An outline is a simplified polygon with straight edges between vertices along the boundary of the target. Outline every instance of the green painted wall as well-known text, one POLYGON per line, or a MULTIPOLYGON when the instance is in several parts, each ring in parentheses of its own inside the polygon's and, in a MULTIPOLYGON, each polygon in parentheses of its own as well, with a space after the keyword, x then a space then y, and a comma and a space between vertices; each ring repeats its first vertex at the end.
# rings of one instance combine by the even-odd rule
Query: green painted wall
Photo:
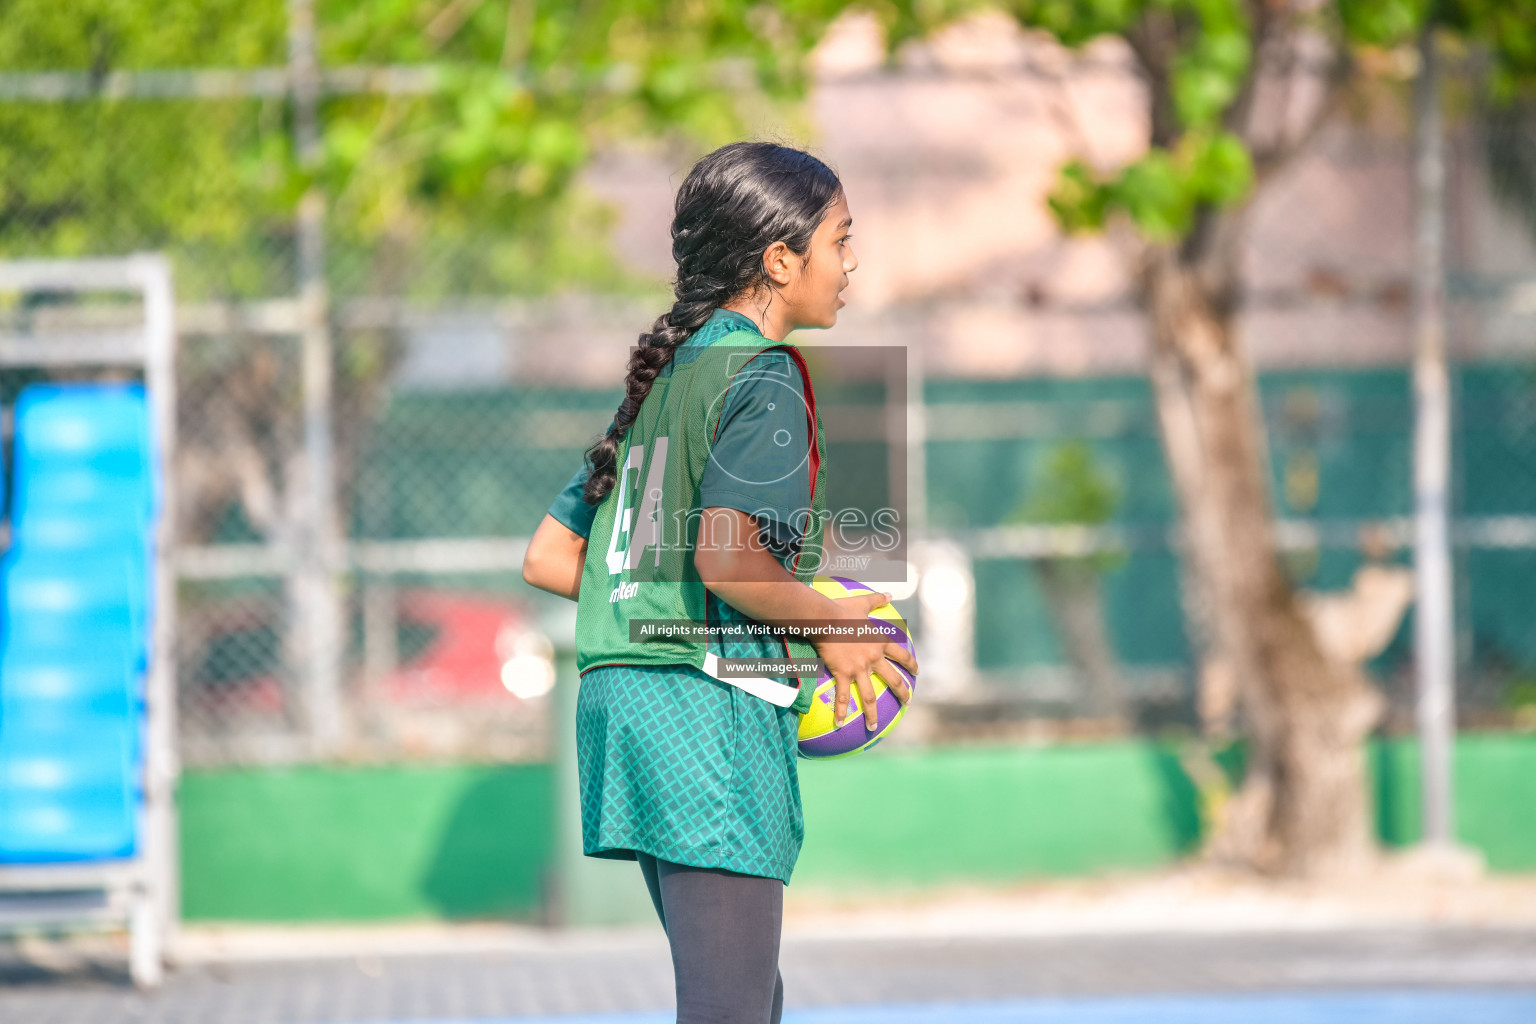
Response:
MULTIPOLYGON (((549 766, 449 766, 198 771, 185 774, 180 792, 185 917, 192 920, 304 921, 496 916, 532 920, 540 913, 544 874, 554 857, 553 772, 549 766)), ((949 882, 983 882, 1151 868, 1174 861, 1199 840, 1195 794, 1170 747, 1134 741, 1039 748, 1010 746, 875 751, 863 758, 826 764, 801 763, 800 775, 808 835, 791 884, 847 892, 879 885, 913 888, 949 882)), ((1484 851, 1494 870, 1536 870, 1536 735, 1461 736, 1455 761, 1460 836, 1484 851)), ((1413 741, 1391 740, 1373 745, 1370 758, 1378 794, 1378 828, 1388 845, 1411 843, 1418 835, 1418 757, 1413 741)))
MULTIPOLYGON (((1536 735, 1470 734, 1458 738, 1452 765, 1456 803, 1456 833, 1462 841, 1483 851, 1492 871, 1536 871, 1536 735)), ((1416 842, 1421 833, 1420 762, 1417 743, 1407 740, 1391 740, 1373 746, 1372 761, 1378 789, 1378 831, 1386 844, 1400 846, 1416 842)))
POLYGON ((548 765, 492 767, 444 766, 197 771, 184 774, 179 794, 182 843, 183 911, 186 918, 264 921, 341 920, 498 915, 532 919, 542 901, 542 874, 552 857, 553 775, 548 765))
POLYGON ((791 884, 846 889, 879 884, 914 887, 941 882, 1010 880, 1037 875, 1070 875, 1104 870, 1145 868, 1167 863, 1192 847, 1199 836, 1195 793, 1171 752, 1148 743, 1128 742, 1041 748, 975 747, 928 751, 899 751, 831 763, 801 763, 800 775, 807 836, 791 884))

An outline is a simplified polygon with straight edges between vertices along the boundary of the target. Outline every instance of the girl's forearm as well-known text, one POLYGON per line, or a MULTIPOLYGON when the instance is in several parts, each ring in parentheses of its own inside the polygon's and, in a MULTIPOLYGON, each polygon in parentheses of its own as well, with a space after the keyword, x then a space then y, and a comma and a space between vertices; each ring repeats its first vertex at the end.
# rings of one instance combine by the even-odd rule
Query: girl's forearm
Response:
POLYGON ((522 576, 525 581, 537 588, 577 601, 588 544, 587 538, 570 530, 552 516, 547 514, 530 541, 524 557, 522 576))
POLYGON ((769 624, 784 625, 797 621, 841 618, 837 603, 789 574, 771 555, 766 558, 767 565, 755 565, 742 574, 746 579, 706 581, 706 586, 727 603, 752 618, 769 624))
POLYGON ((820 620, 840 617, 836 602, 796 579, 760 541, 758 525, 754 518, 736 509, 712 506, 705 511, 693 556, 695 568, 704 584, 723 600, 745 614, 761 622, 782 625, 795 620, 820 620))

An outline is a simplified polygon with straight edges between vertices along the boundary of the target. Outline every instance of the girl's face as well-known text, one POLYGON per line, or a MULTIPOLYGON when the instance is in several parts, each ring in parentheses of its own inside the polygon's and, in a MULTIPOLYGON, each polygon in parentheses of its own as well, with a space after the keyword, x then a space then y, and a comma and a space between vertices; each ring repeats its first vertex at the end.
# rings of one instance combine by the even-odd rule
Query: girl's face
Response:
POLYGON ((840 294, 848 283, 848 275, 859 265, 850 242, 852 220, 846 197, 839 197, 813 233, 803 267, 801 259, 779 243, 768 252, 770 274, 780 286, 780 296, 787 306, 786 312, 790 327, 828 328, 835 325, 838 310, 846 303, 840 294), (773 249, 782 249, 781 258, 775 261, 773 249))

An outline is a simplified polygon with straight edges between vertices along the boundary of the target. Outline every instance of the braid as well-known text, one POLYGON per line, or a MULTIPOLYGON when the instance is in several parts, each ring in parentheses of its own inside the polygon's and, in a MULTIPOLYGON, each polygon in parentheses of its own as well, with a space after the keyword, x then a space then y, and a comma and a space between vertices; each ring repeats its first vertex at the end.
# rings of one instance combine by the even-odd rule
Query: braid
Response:
POLYGON ((680 278, 676 291, 677 298, 670 310, 655 321, 649 332, 640 335, 638 347, 631 351, 625 383, 625 395, 617 410, 610 430, 586 451, 586 457, 592 467, 584 488, 584 500, 592 506, 601 502, 617 482, 617 459, 622 441, 658 375, 670 363, 677 348, 707 321, 720 301, 729 297, 685 298, 684 280, 680 278))
POLYGON ((590 506, 604 501, 618 481, 617 460, 623 442, 657 376, 670 364, 676 351, 722 305, 762 284, 764 249, 779 239, 803 257, 818 222, 841 193, 841 183, 827 166, 808 153, 770 143, 744 142, 724 146, 697 163, 678 191, 671 231, 673 256, 678 268, 672 309, 657 319, 630 355, 623 396, 610 429, 585 452, 590 468, 583 497, 590 506))

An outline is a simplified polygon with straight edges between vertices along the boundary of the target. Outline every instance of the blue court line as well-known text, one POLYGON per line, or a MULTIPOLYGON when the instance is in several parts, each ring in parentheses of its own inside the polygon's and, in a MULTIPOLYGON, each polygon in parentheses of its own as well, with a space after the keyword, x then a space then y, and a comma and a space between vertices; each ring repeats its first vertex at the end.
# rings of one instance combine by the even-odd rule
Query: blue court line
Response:
MULTIPOLYGON (((1536 990, 1398 990, 1223 995, 1042 998, 998 1002, 909 1004, 803 1009, 784 1012, 783 1024, 1453 1024, 1531 1024, 1536 1021, 1536 990)), ((438 1020, 411 1024, 673 1024, 674 1014, 668 1012, 438 1020)))

